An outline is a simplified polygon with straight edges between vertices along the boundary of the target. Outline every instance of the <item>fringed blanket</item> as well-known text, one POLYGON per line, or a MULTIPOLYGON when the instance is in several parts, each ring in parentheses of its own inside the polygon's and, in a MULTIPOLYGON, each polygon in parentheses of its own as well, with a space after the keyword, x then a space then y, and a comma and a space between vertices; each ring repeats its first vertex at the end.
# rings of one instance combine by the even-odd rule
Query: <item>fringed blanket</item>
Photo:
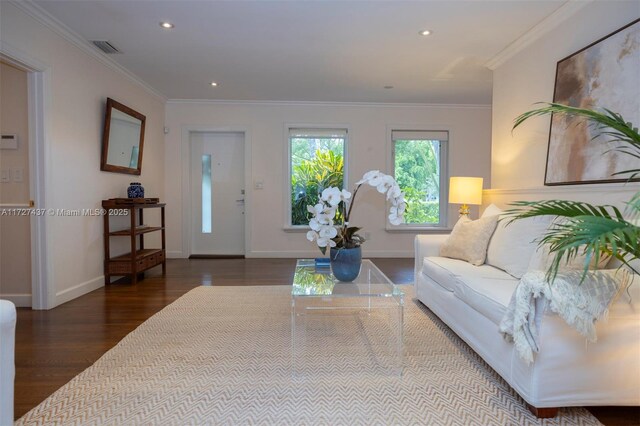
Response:
POLYGON ((618 270, 600 270, 587 273, 585 279, 581 283, 582 271, 559 273, 551 285, 545 280, 545 271, 529 271, 523 275, 511 298, 510 303, 500 325, 500 330, 508 340, 513 342, 521 358, 530 364, 533 360, 533 353, 539 351, 539 343, 537 327, 544 311, 547 308, 556 313, 569 325, 592 342, 596 341, 595 321, 606 317, 609 307, 623 288, 630 284, 631 274, 624 269, 618 270))

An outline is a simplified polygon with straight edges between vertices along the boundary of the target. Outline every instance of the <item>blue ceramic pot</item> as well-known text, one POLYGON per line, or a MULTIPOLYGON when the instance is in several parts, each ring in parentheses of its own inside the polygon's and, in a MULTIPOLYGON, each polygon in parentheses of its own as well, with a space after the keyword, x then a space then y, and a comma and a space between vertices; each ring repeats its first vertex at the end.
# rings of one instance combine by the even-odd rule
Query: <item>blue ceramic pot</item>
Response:
POLYGON ((345 282, 351 282, 359 275, 362 261, 362 256, 361 247, 358 247, 349 249, 341 248, 330 248, 330 262, 333 275, 339 280, 345 282))
POLYGON ((144 189, 141 184, 142 183, 136 182, 131 182, 129 188, 128 186, 127 192, 128 198, 144 198, 144 189))

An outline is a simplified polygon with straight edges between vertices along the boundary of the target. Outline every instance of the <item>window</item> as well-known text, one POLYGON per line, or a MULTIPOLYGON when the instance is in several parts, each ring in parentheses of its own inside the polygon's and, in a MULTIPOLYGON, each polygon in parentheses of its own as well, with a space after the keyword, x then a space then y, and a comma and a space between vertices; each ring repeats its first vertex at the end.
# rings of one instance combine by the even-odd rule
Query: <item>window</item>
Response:
POLYGON ((448 137, 448 131, 423 131, 393 130, 392 135, 393 172, 395 178, 405 195, 407 205, 404 227, 445 227, 447 222, 447 216, 446 189, 447 185, 446 152, 448 137))
POLYGON ((288 225, 293 226, 307 226, 310 219, 310 214, 307 210, 307 205, 315 205, 318 201, 319 195, 325 188, 333 186, 344 188, 345 183, 345 161, 347 129, 315 129, 289 128, 289 135, 289 210, 288 225))
POLYGON ((206 154, 202 156, 202 233, 212 233, 212 185, 211 162, 211 154, 206 154))

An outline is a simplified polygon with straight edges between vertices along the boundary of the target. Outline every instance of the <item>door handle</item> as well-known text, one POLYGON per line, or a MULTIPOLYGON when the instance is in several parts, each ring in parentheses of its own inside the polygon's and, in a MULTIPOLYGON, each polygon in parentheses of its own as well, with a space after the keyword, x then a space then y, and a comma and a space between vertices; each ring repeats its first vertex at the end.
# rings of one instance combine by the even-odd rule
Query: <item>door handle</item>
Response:
POLYGON ((244 203, 245 200, 243 199, 237 199, 236 202, 240 202, 244 203))

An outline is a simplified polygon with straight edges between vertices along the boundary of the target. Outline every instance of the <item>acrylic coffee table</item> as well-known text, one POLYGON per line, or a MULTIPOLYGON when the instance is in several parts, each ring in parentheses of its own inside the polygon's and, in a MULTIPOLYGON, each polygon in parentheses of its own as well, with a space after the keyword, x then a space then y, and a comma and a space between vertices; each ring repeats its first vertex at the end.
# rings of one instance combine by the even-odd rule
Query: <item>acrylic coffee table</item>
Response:
POLYGON ((362 374, 402 375, 403 362, 404 293, 395 285, 370 260, 363 260, 359 276, 351 283, 340 282, 332 275, 329 267, 316 267, 313 259, 301 259, 297 261, 292 290, 291 326, 292 344, 292 360, 294 374, 303 376, 333 374, 339 371, 341 375, 362 374))

